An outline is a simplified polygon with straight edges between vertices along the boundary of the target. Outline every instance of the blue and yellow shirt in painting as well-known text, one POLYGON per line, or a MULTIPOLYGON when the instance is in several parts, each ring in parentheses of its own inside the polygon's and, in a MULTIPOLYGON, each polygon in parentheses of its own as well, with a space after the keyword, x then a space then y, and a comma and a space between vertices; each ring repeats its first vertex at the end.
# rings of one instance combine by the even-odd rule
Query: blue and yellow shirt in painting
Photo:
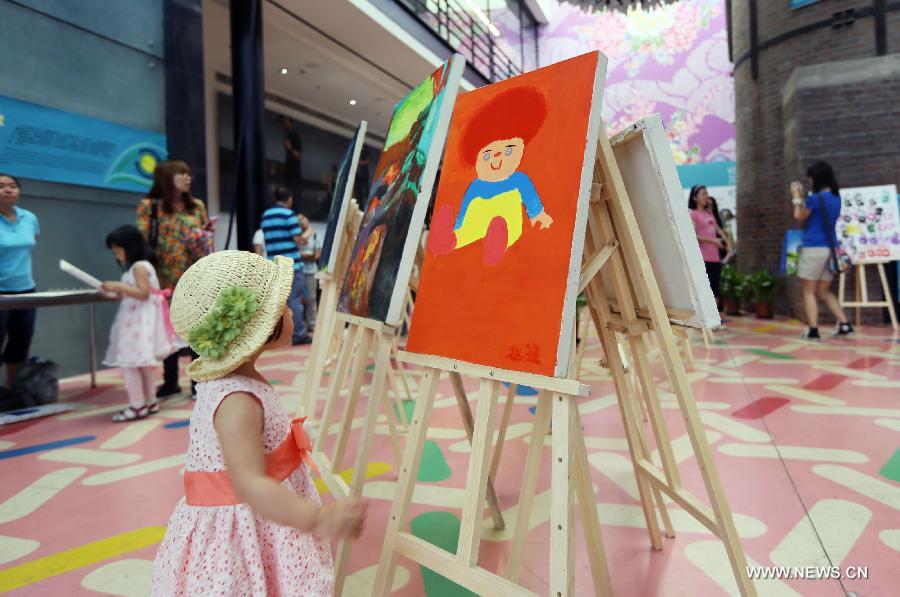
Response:
POLYGON ((470 184, 464 195, 454 229, 457 241, 456 247, 462 247, 485 237, 491 221, 496 217, 501 217, 506 221, 508 234, 507 247, 512 246, 522 234, 522 205, 524 205, 527 216, 533 218, 540 214, 544 209, 536 189, 529 178, 525 173, 517 171, 502 181, 492 182, 476 179, 470 184))

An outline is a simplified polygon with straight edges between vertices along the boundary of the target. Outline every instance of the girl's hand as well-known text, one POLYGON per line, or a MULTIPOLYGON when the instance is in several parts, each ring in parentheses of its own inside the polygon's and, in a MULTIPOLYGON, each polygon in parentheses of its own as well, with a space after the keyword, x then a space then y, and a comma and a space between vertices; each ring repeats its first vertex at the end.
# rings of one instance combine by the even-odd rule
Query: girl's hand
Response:
POLYGON ((107 281, 102 283, 101 290, 107 293, 113 294, 117 294, 121 293, 122 289, 122 283, 114 281, 107 281))
POLYGON ((338 539, 348 536, 356 538, 361 535, 367 515, 368 504, 358 500, 342 500, 321 508, 318 513, 315 531, 332 538, 338 539))
POLYGON ((798 181, 794 181, 790 183, 790 190, 792 199, 799 199, 803 197, 803 185, 798 181))

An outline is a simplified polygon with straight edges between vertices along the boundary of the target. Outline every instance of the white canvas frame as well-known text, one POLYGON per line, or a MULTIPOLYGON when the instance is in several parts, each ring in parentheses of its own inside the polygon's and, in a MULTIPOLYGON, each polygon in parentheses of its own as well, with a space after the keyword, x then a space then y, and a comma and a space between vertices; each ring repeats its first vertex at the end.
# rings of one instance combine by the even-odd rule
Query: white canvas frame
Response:
MULTIPOLYGON (((660 115, 655 114, 639 120, 611 138, 611 143, 651 264, 672 323, 699 328, 713 328, 722 323, 709 282, 696 234, 683 193, 666 133, 660 115)), ((611 283, 606 282, 607 294, 613 301, 615 296, 611 283)), ((638 308, 646 308, 643 297, 638 297, 638 308)))
MULTIPOLYGON (((891 215, 891 229, 880 232, 879 236, 888 236, 900 233, 900 207, 897 200, 897 186, 893 184, 862 187, 844 188, 840 190, 841 207, 840 216, 835 225, 835 232, 838 240, 842 245, 853 265, 882 264, 891 262, 900 259, 900 246, 890 245, 890 255, 873 257, 867 256, 864 249, 860 250, 861 245, 858 240, 849 244, 842 241, 842 235, 847 225, 843 220, 844 216, 850 214, 856 217, 861 211, 855 207, 847 208, 844 203, 848 198, 855 199, 858 194, 867 202, 871 199, 879 199, 884 193, 893 199, 884 206, 878 205, 887 213, 891 215)), ((854 239, 867 235, 861 234, 853 234, 854 239)), ((862 210, 865 214, 871 210, 862 210)))
POLYGON ((608 58, 601 52, 597 52, 597 64, 594 77, 593 90, 586 139, 573 234, 573 241, 569 264, 566 288, 554 377, 567 377, 569 361, 573 356, 571 349, 575 323, 576 305, 581 275, 581 265, 587 228, 587 223, 599 135, 602 127, 602 102, 608 63, 608 58))
POLYGON ((340 199, 341 202, 329 260, 323 271, 330 274, 335 271, 346 224, 346 215, 351 201, 358 163, 367 130, 367 121, 363 120, 359 125, 353 141, 352 155, 348 175, 348 181, 343 195, 340 199))

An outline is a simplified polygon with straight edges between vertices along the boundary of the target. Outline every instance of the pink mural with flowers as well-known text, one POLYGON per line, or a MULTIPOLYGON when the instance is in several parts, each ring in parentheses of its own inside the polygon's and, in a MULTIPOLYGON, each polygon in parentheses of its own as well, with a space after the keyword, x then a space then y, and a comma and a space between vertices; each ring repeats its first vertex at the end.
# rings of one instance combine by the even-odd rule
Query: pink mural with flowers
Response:
POLYGON ((635 120, 652 113, 663 115, 677 165, 735 160, 734 91, 731 63, 728 58, 727 33, 723 0, 683 0, 676 3, 645 10, 586 12, 572 5, 562 4, 555 8, 550 23, 540 29, 540 65, 546 65, 599 48, 609 59, 603 114, 610 133, 620 130, 635 120))

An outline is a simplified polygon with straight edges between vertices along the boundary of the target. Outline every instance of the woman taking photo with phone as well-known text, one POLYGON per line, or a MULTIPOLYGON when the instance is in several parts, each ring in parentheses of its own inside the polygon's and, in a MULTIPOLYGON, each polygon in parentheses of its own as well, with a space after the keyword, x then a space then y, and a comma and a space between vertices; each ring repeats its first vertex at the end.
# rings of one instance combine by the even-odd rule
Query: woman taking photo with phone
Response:
POLYGON ((838 181, 830 165, 822 160, 811 165, 806 172, 810 188, 808 195, 804 197, 803 186, 798 180, 790 184, 794 218, 803 228, 802 246, 798 266, 797 276, 802 280, 804 309, 808 328, 802 335, 804 339, 819 341, 820 337, 818 326, 818 300, 822 300, 838 322, 835 337, 848 336, 854 332, 830 287, 834 276, 830 264, 836 257, 835 248, 838 242, 835 231, 836 222, 840 214, 841 204, 838 181))
MULTIPOLYGON (((215 222, 209 220, 204 202, 191 194, 192 174, 187 164, 179 159, 159 163, 155 169, 153 186, 147 196, 137 206, 137 226, 155 253, 158 263, 159 282, 162 289, 174 290, 175 286, 182 275, 190 266, 213 250, 213 227, 215 222)), ((164 359, 164 384, 158 389, 157 398, 163 398, 180 393, 178 363, 181 350, 164 359)), ((197 355, 186 351, 193 359, 197 355)), ((191 351, 183 343, 184 350, 191 351)))

